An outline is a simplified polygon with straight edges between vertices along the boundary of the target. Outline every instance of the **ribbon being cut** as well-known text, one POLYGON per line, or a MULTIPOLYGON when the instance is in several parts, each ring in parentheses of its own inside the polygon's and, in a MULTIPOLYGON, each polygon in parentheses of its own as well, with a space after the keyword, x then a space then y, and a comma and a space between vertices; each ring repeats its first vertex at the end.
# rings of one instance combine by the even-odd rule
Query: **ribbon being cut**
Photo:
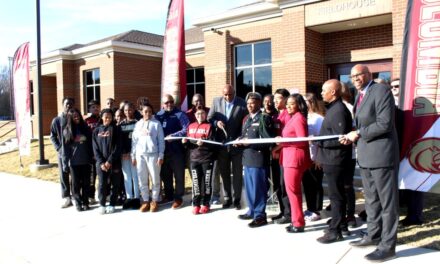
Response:
POLYGON ((242 145, 255 144, 280 143, 298 142, 307 141, 317 141, 334 139, 338 139, 344 135, 329 135, 327 136, 304 137, 288 138, 284 138, 280 137, 274 138, 265 138, 253 139, 241 138, 231 141, 224 143, 219 142, 210 140, 201 139, 189 137, 176 137, 170 136, 165 138, 165 140, 169 141, 183 139, 187 139, 191 141, 200 141, 206 143, 219 145, 223 146, 230 145, 237 145, 244 144, 242 145))

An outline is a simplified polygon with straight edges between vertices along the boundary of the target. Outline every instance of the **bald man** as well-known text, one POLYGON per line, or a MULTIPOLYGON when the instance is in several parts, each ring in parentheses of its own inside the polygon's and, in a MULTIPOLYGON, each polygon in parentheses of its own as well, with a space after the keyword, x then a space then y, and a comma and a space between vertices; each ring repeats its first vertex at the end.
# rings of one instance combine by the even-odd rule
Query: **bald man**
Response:
POLYGON ((377 246, 376 250, 364 257, 369 260, 379 262, 388 260, 396 257, 395 250, 397 238, 398 216, 398 198, 397 175, 399 163, 397 133, 395 127, 395 105, 393 95, 387 85, 373 82, 371 73, 365 65, 357 64, 351 70, 352 83, 359 92, 354 105, 356 131, 351 132, 341 139, 342 143, 347 144, 357 141, 358 161, 364 189, 365 207, 367 214, 367 221, 368 235, 357 241, 352 241, 350 245, 357 247, 377 246))
MULTIPOLYGON (((208 115, 208 121, 210 121, 216 129, 217 141, 225 142, 234 140, 241 136, 242 122, 244 118, 248 113, 246 102, 241 98, 236 96, 235 90, 231 85, 227 84, 222 88, 222 97, 218 97, 214 98, 213 103, 208 115)), ((237 209, 241 209, 241 198, 243 177, 242 173, 243 169, 242 162, 242 148, 231 146, 223 147, 219 150, 217 164, 222 180, 225 194, 224 199, 223 208, 229 208, 232 204, 237 209), (233 174, 232 183, 234 193, 232 193, 231 186, 231 165, 233 174)))
MULTIPOLYGON (((349 166, 352 156, 352 149, 351 145, 341 144, 338 139, 330 140, 318 141, 318 150, 316 160, 322 166, 323 171, 327 178, 329 190, 329 196, 331 204, 331 221, 329 225, 328 232, 316 240, 321 243, 327 244, 343 240, 342 233, 349 234, 345 217, 346 207, 346 203, 344 185, 344 177, 349 174, 350 167, 349 166)), ((322 88, 322 94, 323 100, 326 104, 326 114, 320 130, 320 136, 333 135, 341 135, 349 133, 352 129, 352 117, 350 112, 342 101, 341 97, 342 91, 341 83, 337 80, 333 79, 325 82, 322 88)))

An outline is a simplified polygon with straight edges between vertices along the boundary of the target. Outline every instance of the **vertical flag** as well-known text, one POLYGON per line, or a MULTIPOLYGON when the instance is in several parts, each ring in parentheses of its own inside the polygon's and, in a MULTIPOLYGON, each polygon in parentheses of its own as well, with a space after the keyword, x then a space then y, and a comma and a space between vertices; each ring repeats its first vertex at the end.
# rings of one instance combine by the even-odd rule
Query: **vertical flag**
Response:
POLYGON ((174 98, 177 105, 180 105, 182 110, 186 110, 187 106, 186 78, 185 43, 184 20, 184 0, 171 0, 169 6, 167 18, 164 42, 164 49, 162 66, 161 97, 165 94, 171 94, 174 98))
POLYGON ((13 79, 14 101, 15 111, 16 129, 16 133, 18 141, 20 156, 26 155, 30 155, 30 146, 32 130, 31 126, 30 107, 29 75, 29 42, 28 42, 21 45, 14 54, 12 70, 13 70, 13 79))
POLYGON ((440 0, 409 0, 405 26, 401 73, 401 93, 400 105, 403 112, 403 122, 402 149, 400 157, 399 184, 399 189, 410 189, 420 191, 440 193, 440 87, 440 12, 440 0))

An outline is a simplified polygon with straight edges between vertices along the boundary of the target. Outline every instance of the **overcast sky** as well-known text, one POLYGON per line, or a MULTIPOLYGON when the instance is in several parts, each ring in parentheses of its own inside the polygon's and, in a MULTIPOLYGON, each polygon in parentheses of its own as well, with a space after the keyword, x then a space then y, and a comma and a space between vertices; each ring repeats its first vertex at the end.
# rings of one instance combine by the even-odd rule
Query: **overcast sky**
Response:
MULTIPOLYGON (((76 43, 84 44, 89 42, 134 29, 164 35, 166 14, 169 1, 165 0, 40 0, 41 28, 41 44, 42 54, 76 43)), ((18 46, 27 41, 31 42, 30 50, 32 59, 36 57, 36 0, 6 0, 1 3, 0 14, 0 65, 8 64, 8 57, 12 57, 18 46)), ((222 12, 228 9, 252 2, 256 0, 185 0, 185 22, 186 28, 190 28, 195 19, 222 12)))

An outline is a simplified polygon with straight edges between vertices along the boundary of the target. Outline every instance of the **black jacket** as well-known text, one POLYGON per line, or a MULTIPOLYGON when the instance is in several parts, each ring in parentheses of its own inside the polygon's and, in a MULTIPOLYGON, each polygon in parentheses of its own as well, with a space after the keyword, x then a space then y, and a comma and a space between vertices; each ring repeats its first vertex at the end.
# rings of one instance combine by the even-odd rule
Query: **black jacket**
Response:
POLYGON ((93 150, 96 161, 98 165, 102 164, 108 161, 114 167, 120 165, 121 153, 121 145, 120 132, 119 128, 112 124, 108 126, 101 125, 93 131, 93 150))
MULTIPOLYGON (((349 133, 352 129, 352 124, 353 124, 351 115, 349 111, 343 103, 341 99, 338 99, 326 105, 327 111, 320 130, 320 136, 331 135, 340 135, 349 133)), ((318 148, 317 157, 317 161, 322 164, 331 165, 341 165, 345 162, 349 162, 352 158, 352 145, 344 145, 340 144, 338 139, 333 139, 331 140, 317 141, 318 148)))
POLYGON ((72 128, 73 135, 73 139, 68 141, 63 144, 62 150, 62 154, 63 168, 71 166, 90 164, 92 160, 92 135, 87 125, 84 123, 79 125, 74 125, 72 128))
MULTIPOLYGON (((275 132, 273 121, 270 116, 259 111, 251 120, 250 115, 249 115, 244 118, 243 123, 242 133, 241 137, 250 139, 263 138, 270 138, 274 136, 275 132)), ((269 166, 270 162, 270 148, 272 144, 251 144, 243 147, 243 153, 242 160, 243 166, 254 167, 262 167, 269 166)))

